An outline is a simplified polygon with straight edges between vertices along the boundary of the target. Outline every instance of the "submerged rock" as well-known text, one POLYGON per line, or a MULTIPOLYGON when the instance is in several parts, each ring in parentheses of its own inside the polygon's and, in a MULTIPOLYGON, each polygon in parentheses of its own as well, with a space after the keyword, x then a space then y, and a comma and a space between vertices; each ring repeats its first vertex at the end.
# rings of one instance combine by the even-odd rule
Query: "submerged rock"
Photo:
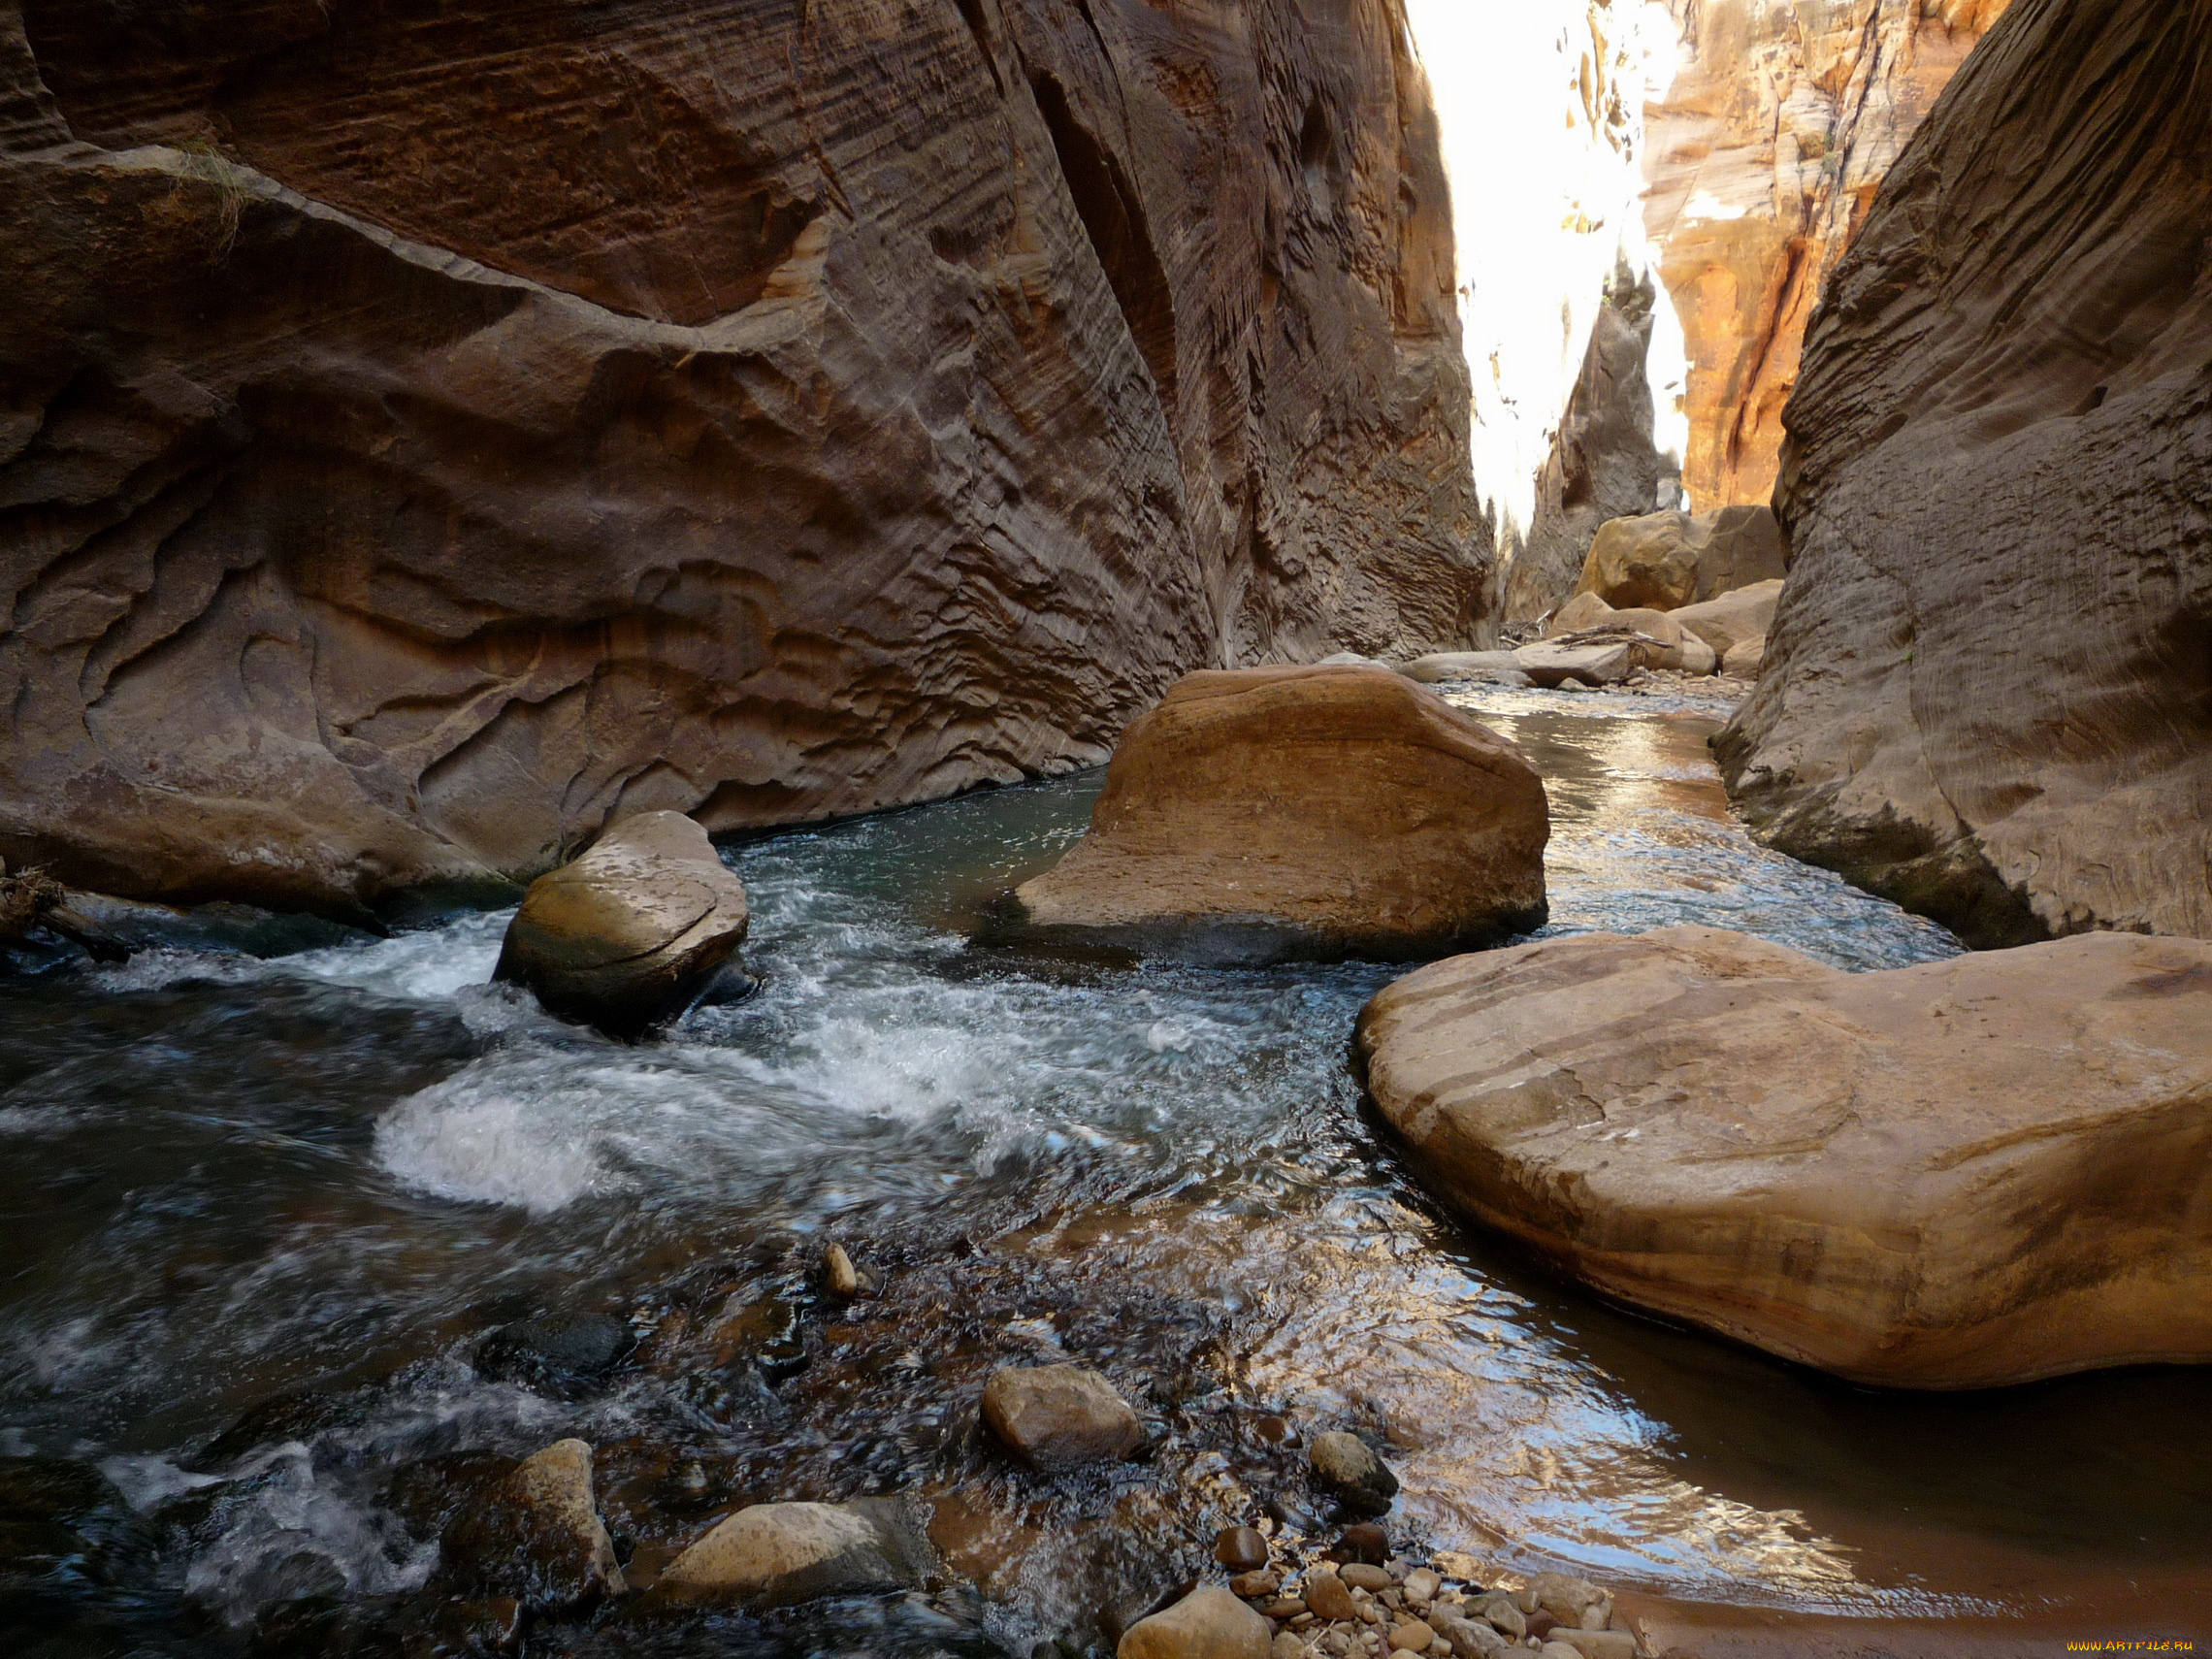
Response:
POLYGON ((1881 972, 1847 974, 1758 938, 1680 927, 1634 938, 1588 934, 1441 962, 1395 982, 1363 1011, 1356 1039, 1376 1104, 1409 1143, 1414 1173, 1470 1218, 1505 1232, 1608 1294, 1866 1383, 1919 1388, 1993 1387, 2104 1366, 2212 1361, 2212 1241, 2202 1204, 2212 1174, 2212 943, 2106 934, 1881 972))
POLYGON ((551 1012, 632 1037, 685 1011, 726 974, 748 930, 749 917, 743 884, 721 862, 702 829, 681 814, 658 811, 624 820, 605 832, 585 856, 535 881, 506 932, 495 977, 526 985, 551 1012))
POLYGON ((627 1587, 608 1534, 596 1510, 593 1486, 593 1448, 582 1440, 561 1440, 526 1459, 491 1491, 483 1506, 466 1511, 447 1527, 440 1544, 445 1570, 477 1586, 509 1594, 535 1610, 558 1609, 594 1597, 623 1595, 627 1587))
POLYGON ((1194 1589, 1171 1607, 1132 1625, 1117 1645, 1116 1659, 1270 1659, 1274 1637, 1268 1622, 1228 1590, 1209 1585, 1194 1589))
POLYGON ((682 1597, 725 1599, 752 1607, 787 1606, 824 1597, 919 1586, 928 1577, 934 1558, 923 1529, 903 1499, 869 1499, 845 1504, 785 1503, 751 1506, 728 1517, 684 1550, 661 1575, 660 1586, 682 1597))
POLYGON ((1144 1430, 1139 1417, 1104 1377, 1081 1365, 1063 1364, 1045 1367, 1004 1367, 992 1374, 985 1387, 982 1405, 983 1418, 998 1441, 1035 1468, 1054 1471, 1125 1458, 1143 1443, 1144 1430))
POLYGON ((1332 1431, 1317 1437, 1310 1450, 1313 1476, 1353 1513, 1376 1516, 1387 1512, 1399 1489, 1397 1479, 1366 1444, 1348 1432, 1332 1431))
POLYGON ((1511 743, 1403 676, 1367 669, 1305 667, 1193 673, 1176 684, 1161 704, 1131 728, 1117 750, 1089 832, 1051 871, 1022 886, 1016 897, 1030 928, 1159 954, 1215 960, 1368 955, 1398 960, 1483 943, 1540 924, 1545 912, 1543 861, 1549 820, 1541 778, 1511 743))
POLYGON ((478 1347, 472 1363, 480 1375, 493 1380, 514 1382, 556 1398, 572 1399, 602 1384, 634 1346, 635 1335, 626 1320, 608 1314, 555 1315, 514 1322, 492 1332, 478 1347))

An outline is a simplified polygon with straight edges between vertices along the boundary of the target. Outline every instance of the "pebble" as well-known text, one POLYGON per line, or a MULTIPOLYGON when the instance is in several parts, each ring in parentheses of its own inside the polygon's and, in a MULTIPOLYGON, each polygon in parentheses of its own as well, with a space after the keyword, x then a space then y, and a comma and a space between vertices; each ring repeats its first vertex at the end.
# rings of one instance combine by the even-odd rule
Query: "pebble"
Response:
POLYGON ((849 1301, 859 1296, 862 1286, 859 1273, 850 1255, 841 1245, 831 1244, 825 1252, 822 1275, 823 1289, 836 1300, 849 1301))
POLYGON ((1393 1650, 1402 1650, 1417 1654, 1425 1653, 1435 1637, 1435 1631, 1425 1622, 1416 1620, 1394 1626, 1389 1633, 1389 1642, 1393 1650))
POLYGON ((1404 1588, 1407 1598, 1415 1603, 1425 1603, 1434 1599, 1442 1585, 1442 1578, 1431 1569, 1419 1568, 1406 1574, 1404 1588))
POLYGON ((1335 1551, 1337 1559, 1348 1562, 1356 1562, 1379 1566, 1384 1564, 1388 1554, 1388 1538, 1384 1528, 1374 1522, 1357 1522, 1344 1528, 1339 1536, 1335 1551))
POLYGON ((1336 1574, 1313 1573, 1308 1575, 1305 1584, 1303 1599, 1317 1618, 1334 1623, 1356 1617, 1356 1607, 1348 1584, 1336 1574))
MULTIPOLYGON (((1216 1542, 1215 1558, 1221 1565, 1239 1573, 1251 1573, 1265 1569, 1270 1559, 1267 1539, 1253 1527, 1234 1526, 1220 1530, 1216 1542)), ((1240 1595, 1259 1593, 1239 1591, 1240 1595)))
POLYGON ((1262 1615, 1279 1623, 1285 1623, 1309 1614, 1308 1603, 1298 1598, 1285 1598, 1265 1603, 1260 1610, 1262 1615))
POLYGON ((1273 1596, 1281 1587, 1281 1578, 1277 1574, 1267 1571, 1246 1571, 1238 1574, 1230 1579, 1229 1587, 1234 1594, 1249 1599, 1261 1599, 1273 1596))
POLYGON ((1386 1591, 1391 1587, 1392 1580, 1386 1568, 1362 1563, 1347 1563, 1339 1567, 1338 1578, 1354 1588, 1365 1589, 1373 1593, 1386 1591))

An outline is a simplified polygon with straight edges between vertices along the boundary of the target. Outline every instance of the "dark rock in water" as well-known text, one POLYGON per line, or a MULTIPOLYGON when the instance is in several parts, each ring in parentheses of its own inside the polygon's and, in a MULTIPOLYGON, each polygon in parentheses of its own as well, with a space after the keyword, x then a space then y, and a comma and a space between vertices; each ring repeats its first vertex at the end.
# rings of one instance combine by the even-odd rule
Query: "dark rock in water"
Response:
POLYGON ((478 1347, 473 1362, 478 1374, 492 1380, 516 1382, 538 1392, 565 1399, 577 1397, 602 1384, 634 1346, 634 1334, 626 1320, 605 1313, 550 1317, 515 1322, 491 1333, 478 1347))
POLYGON ((144 1528, 110 1482, 95 1470, 55 1456, 0 1457, 0 1636, 8 1635, 8 1608, 19 1602, 27 1610, 90 1583, 110 1582, 127 1566, 142 1559, 148 1541, 144 1528))
POLYGON ((593 1450, 587 1443, 571 1439, 558 1442, 524 1460, 476 1506, 461 1513, 440 1538, 441 1567, 454 1580, 474 1588, 512 1596, 538 1610, 565 1608, 599 1596, 621 1596, 627 1587, 609 1537, 596 1511, 593 1486, 593 1450))
POLYGON ((219 1469, 259 1448, 290 1441, 306 1442, 332 1429, 360 1420, 366 1403, 360 1395, 331 1393, 313 1389, 296 1389, 271 1396, 248 1409, 233 1425, 210 1442, 192 1462, 202 1469, 219 1469))
POLYGON ((1329 1553, 1340 1562, 1382 1566, 1388 1560, 1388 1540, 1386 1530, 1376 1522, 1356 1522, 1345 1527, 1340 1534, 1336 1545, 1329 1553))
POLYGON ((1387 1512, 1399 1489, 1396 1479, 1370 1448, 1354 1436, 1338 1430, 1317 1437, 1310 1451, 1315 1479, 1337 1498, 1344 1508, 1356 1514, 1379 1515, 1387 1512))
POLYGON ((586 855, 534 882, 506 931, 495 978, 526 985, 550 1012, 632 1038, 682 1013, 711 990, 724 1000, 736 999, 751 984, 742 976, 722 984, 722 975, 749 930, 749 913, 743 885, 721 862, 703 829, 681 814, 657 811, 623 820, 605 832, 586 855))
POLYGON ((379 1507, 393 1513, 415 1537, 436 1537, 464 1511, 481 1508, 517 1466, 514 1458, 487 1452, 460 1452, 419 1459, 397 1470, 376 1496, 379 1507))
POLYGON ((1215 1548, 1215 1559, 1219 1564, 1240 1574, 1254 1572, 1267 1567, 1270 1557, 1266 1538, 1253 1527, 1239 1526, 1223 1529, 1218 1536, 1215 1548))

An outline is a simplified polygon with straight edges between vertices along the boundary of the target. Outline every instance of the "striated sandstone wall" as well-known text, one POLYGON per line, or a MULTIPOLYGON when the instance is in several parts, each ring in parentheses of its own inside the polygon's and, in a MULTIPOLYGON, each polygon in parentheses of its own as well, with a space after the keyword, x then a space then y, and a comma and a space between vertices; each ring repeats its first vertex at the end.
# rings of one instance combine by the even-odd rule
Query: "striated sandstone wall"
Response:
POLYGON ((1804 333, 1824 284, 1903 146, 2007 0, 1668 0, 1682 31, 1682 59, 1673 86, 1645 109, 1646 229, 1686 337, 1689 441, 1683 479, 1696 511, 1770 500, 1782 440, 1781 411, 1798 380, 1804 333))
POLYGON ((1773 843, 1947 921, 1980 944, 2103 927, 2212 937, 2212 0, 2014 0, 1885 183, 1810 328, 1777 501, 1795 554, 1758 691, 1716 745, 1740 804, 1773 843))
POLYGON ((403 888, 530 874, 617 813, 674 807, 721 830, 871 809, 1102 759, 1118 730, 1186 669, 1353 648, 1407 653, 1478 642, 1487 631, 1488 537, 1472 501, 1449 217, 1429 99, 1396 0, 614 0, 589 7, 530 0, 0 0, 0 233, 15 289, 0 316, 1 857, 130 895, 246 898, 354 914, 403 888))

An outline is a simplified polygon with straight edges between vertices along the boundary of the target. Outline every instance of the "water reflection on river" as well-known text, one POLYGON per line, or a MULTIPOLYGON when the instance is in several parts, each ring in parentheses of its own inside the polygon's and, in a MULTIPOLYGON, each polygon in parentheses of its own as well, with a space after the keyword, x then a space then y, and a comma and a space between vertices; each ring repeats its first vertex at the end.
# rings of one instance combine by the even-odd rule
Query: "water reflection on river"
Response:
MULTIPOLYGON (((1602 1307, 1439 1218, 1362 1118, 1344 1059, 1352 1016, 1392 970, 1361 964, 1237 971, 1057 962, 970 950, 963 935, 984 905, 1080 833, 1096 778, 1033 785, 731 849, 753 895, 762 996, 633 1050, 553 1024, 487 978, 504 915, 269 961, 176 950, 110 969, 0 986, 0 1117, 13 1173, 1 1252, 6 1447, 99 1460, 147 1511, 222 1474, 196 1448, 280 1389, 359 1390, 347 1414, 270 1435, 224 1519, 178 1536, 150 1581, 242 1620, 308 1581, 376 1595, 420 1583, 432 1556, 378 1502, 394 1462, 458 1447, 521 1451, 571 1430, 599 1442, 610 1495, 645 1562, 733 1499, 986 1484, 965 1426, 976 1379, 996 1359, 1066 1351, 1155 1394, 1168 1438, 1134 1486, 1058 1493, 1033 1520, 1106 1529, 1085 1557, 1095 1574, 1170 1578, 1193 1529, 1269 1495, 1230 1425, 1243 1406, 1381 1428, 1396 1448, 1409 1518, 1441 1545, 1706 1598, 1895 1611, 2029 1605, 2072 1576, 2185 1568, 2212 1534, 2211 1388, 2200 1374, 2141 1373, 1954 1401, 1874 1396, 1602 1307), (810 1327, 816 1368, 770 1399, 704 1399, 682 1363, 645 1369, 605 1398, 564 1405, 474 1378, 465 1345, 490 1323, 545 1309, 674 1307, 693 1281, 767 1295, 825 1233, 890 1269, 891 1293, 860 1323, 810 1327), (716 1472, 689 1507, 667 1496, 675 1468, 716 1472)), ((1703 744, 1712 719, 1565 694, 1488 692, 1464 699, 1545 771, 1553 800, 1552 931, 1706 922, 1763 933, 1855 969, 1952 953, 1943 932, 1750 842, 1728 818, 1703 744)), ((1092 1605, 1024 1544, 1016 1486, 993 1477, 994 1633, 1010 1643, 1065 1629, 1092 1605)))

